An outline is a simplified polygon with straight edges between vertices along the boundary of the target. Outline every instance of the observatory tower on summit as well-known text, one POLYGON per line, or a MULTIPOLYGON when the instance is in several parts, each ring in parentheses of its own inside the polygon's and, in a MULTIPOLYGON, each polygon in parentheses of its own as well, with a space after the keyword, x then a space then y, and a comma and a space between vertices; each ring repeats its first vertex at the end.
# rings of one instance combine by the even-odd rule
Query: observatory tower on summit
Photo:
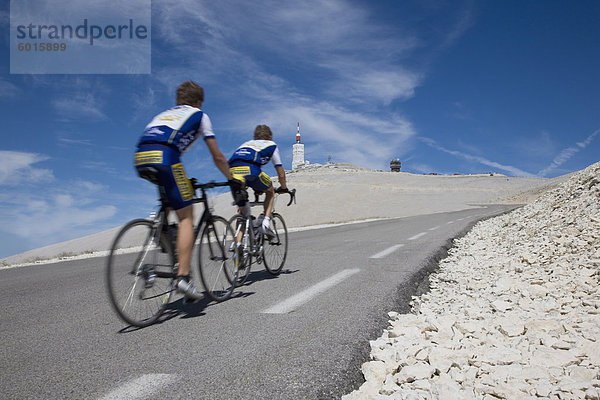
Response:
POLYGON ((304 145, 305 144, 301 143, 300 137, 299 122, 298 123, 296 138, 296 142, 293 146, 292 170, 294 170, 305 165, 304 152, 304 145))

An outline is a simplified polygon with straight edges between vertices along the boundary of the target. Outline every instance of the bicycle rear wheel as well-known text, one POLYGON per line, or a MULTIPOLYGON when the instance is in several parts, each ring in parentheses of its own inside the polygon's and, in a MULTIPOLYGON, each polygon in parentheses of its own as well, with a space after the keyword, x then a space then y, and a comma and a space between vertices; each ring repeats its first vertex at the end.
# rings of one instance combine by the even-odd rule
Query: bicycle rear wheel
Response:
POLYGON ((106 273, 106 280, 109 298, 113 308, 124 321, 134 326, 141 327, 147 326, 155 322, 165 310, 171 298, 175 274, 175 257, 170 243, 165 234, 158 232, 151 221, 140 219, 129 222, 123 227, 117 235, 113 243, 107 260, 106 273))
POLYGON ((280 273, 286 260, 288 248, 288 234, 286 226, 282 216, 276 213, 272 213, 270 222, 272 230, 275 232, 275 237, 271 238, 264 237, 264 245, 263 256, 266 270, 275 276, 280 273))
MULTIPOLYGON (((238 251, 236 251, 234 255, 238 270, 238 274, 236 282, 236 286, 240 286, 245 283, 250 273, 252 261, 252 258, 247 249, 245 253, 241 249, 238 251)), ((232 227, 234 231, 234 237, 237 237, 240 232, 244 235, 245 229, 245 224, 246 220, 244 216, 240 214, 236 214, 230 219, 229 223, 232 227)))
POLYGON ((204 286, 209 296, 216 301, 223 301, 231 297, 237 276, 237 268, 234 262, 233 256, 234 252, 234 238, 232 230, 227 220, 219 216, 212 216, 211 220, 207 222, 200 237, 199 250, 199 266, 200 276, 204 286))

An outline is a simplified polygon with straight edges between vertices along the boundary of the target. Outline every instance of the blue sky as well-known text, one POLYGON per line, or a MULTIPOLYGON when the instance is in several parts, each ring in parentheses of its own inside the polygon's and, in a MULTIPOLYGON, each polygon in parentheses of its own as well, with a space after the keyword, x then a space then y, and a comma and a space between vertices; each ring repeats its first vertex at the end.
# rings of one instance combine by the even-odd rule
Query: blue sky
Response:
MULTIPOLYGON (((553 177, 581 169, 600 160, 600 1, 349 1, 345 0, 289 2, 275 1, 202 1, 194 0, 152 1, 152 73, 139 75, 49 74, 10 74, 10 3, 5 0, 0 7, 1 52, 0 85, 3 130, 0 151, 0 257, 107 229, 148 213, 155 206, 155 189, 134 174, 132 156, 139 134, 154 115, 173 105, 175 87, 188 78, 205 87, 204 110, 211 118, 221 149, 228 157, 239 144, 250 138, 256 124, 270 124, 287 169, 291 168, 291 150, 299 120, 307 159, 314 163, 347 162, 387 171, 391 158, 401 158, 403 171, 418 173, 467 173, 497 172, 515 176, 553 177)), ((203 180, 222 179, 200 141, 183 158, 188 174, 203 180)))

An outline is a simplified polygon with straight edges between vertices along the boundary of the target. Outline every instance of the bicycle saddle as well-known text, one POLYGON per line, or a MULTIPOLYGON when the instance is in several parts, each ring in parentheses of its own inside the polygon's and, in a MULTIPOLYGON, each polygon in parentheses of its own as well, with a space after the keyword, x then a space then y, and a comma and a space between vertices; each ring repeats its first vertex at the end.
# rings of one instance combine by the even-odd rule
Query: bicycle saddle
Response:
POLYGON ((158 184, 159 180, 159 171, 154 167, 148 166, 144 166, 146 167, 138 167, 137 169, 138 175, 142 178, 147 180, 155 184, 158 184))

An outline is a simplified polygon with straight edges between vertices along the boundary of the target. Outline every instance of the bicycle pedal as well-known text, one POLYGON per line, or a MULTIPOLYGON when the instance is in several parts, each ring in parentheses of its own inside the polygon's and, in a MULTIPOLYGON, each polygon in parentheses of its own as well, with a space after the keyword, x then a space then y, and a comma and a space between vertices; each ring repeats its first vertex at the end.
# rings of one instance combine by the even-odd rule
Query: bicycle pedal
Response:
POLYGON ((153 273, 146 278, 145 283, 145 288, 148 289, 152 288, 154 284, 156 277, 157 276, 153 273))

